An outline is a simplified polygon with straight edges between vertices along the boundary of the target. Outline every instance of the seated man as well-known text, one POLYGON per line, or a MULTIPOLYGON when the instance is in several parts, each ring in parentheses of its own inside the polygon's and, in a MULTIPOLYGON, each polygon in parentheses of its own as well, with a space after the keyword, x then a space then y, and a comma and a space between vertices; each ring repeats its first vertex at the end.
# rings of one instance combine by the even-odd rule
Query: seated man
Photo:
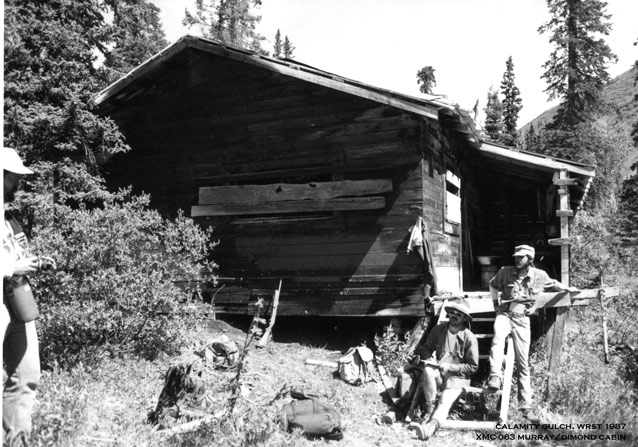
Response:
POLYGON ((415 430, 420 439, 426 440, 433 436, 438 429, 442 421, 446 420, 451 407, 461 394, 463 387, 470 386, 470 376, 477 371, 479 359, 477 337, 469 330, 471 320, 469 303, 462 299, 448 304, 445 308, 449 321, 438 325, 432 329, 420 351, 421 363, 423 367, 421 378, 425 401, 425 408, 424 425, 417 423, 410 424, 409 428, 415 430), (442 391, 437 405, 436 403, 437 391, 442 391))

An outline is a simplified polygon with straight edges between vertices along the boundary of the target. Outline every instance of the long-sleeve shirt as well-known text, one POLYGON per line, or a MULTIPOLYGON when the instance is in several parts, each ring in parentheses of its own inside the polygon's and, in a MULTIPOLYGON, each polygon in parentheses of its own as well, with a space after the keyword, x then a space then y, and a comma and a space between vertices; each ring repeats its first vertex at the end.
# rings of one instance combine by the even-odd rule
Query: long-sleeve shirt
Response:
POLYGON ((479 355, 477 338, 467 327, 454 334, 450 334, 455 342, 452 348, 452 352, 447 352, 446 348, 448 335, 449 323, 441 323, 432 329, 421 349, 420 353, 422 359, 428 359, 435 355, 437 361, 441 361, 445 356, 450 364, 450 376, 447 386, 449 388, 457 388, 469 385, 470 378, 478 369, 479 355))

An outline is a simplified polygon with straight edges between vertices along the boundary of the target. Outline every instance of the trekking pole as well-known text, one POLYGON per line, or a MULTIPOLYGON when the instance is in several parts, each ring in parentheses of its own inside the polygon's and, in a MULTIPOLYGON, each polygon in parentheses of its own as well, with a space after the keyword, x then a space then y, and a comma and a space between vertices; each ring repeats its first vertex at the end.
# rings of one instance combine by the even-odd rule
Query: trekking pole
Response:
POLYGON ((606 310, 604 285, 603 271, 601 267, 600 274, 600 278, 601 288, 599 291, 600 302, 602 311, 603 338, 604 358, 605 364, 609 364, 609 351, 608 342, 607 321, 606 310))

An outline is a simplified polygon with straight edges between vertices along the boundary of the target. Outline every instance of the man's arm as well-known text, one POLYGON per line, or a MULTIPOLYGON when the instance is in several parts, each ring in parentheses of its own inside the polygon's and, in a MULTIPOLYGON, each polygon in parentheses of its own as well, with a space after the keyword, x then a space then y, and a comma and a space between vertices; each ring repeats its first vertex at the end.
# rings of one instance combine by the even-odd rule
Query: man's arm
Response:
POLYGON ((541 270, 543 277, 544 275, 543 282, 543 289, 546 291, 564 291, 575 292, 579 290, 578 288, 567 286, 555 279, 551 279, 547 273, 541 270))
POLYGON ((502 278, 504 274, 504 268, 503 266, 489 282, 489 286, 490 294, 492 299, 494 310, 496 311, 500 310, 502 305, 500 292, 502 287, 502 278))
POLYGON ((435 326, 430 332, 427 337, 425 342, 420 349, 419 354, 422 360, 426 360, 431 358, 436 353, 437 339, 438 327, 440 326, 435 326))

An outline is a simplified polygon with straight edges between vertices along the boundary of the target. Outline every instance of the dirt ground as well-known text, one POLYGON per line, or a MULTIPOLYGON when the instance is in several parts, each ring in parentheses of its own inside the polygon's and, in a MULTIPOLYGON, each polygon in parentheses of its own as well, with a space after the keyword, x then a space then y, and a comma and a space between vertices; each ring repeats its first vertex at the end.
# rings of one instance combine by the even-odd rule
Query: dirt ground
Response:
MULTIPOLYGON (((281 318, 276 322, 273 339, 265 349, 250 349, 246 364, 247 400, 261 406, 270 396, 274 396, 285 385, 324 397, 325 401, 337 407, 341 414, 344 436, 339 445, 356 446, 423 446, 425 442, 417 439, 415 434, 407 429, 407 425, 399 422, 391 425, 380 424, 379 417, 390 409, 384 398, 384 386, 379 382, 371 381, 361 386, 352 386, 339 379, 336 369, 332 367, 309 365, 305 363, 307 359, 336 362, 350 346, 355 346, 365 340, 370 347, 375 333, 384 322, 372 322, 368 320, 308 319, 281 318)), ((495 445, 477 439, 477 431, 442 430, 426 445, 437 446, 460 445, 465 446, 482 446, 495 445)), ((230 324, 223 321, 213 323, 213 334, 221 330, 238 344, 243 343, 249 322, 241 320, 227 320, 230 324)), ((283 400, 272 405, 283 405, 283 400)))

